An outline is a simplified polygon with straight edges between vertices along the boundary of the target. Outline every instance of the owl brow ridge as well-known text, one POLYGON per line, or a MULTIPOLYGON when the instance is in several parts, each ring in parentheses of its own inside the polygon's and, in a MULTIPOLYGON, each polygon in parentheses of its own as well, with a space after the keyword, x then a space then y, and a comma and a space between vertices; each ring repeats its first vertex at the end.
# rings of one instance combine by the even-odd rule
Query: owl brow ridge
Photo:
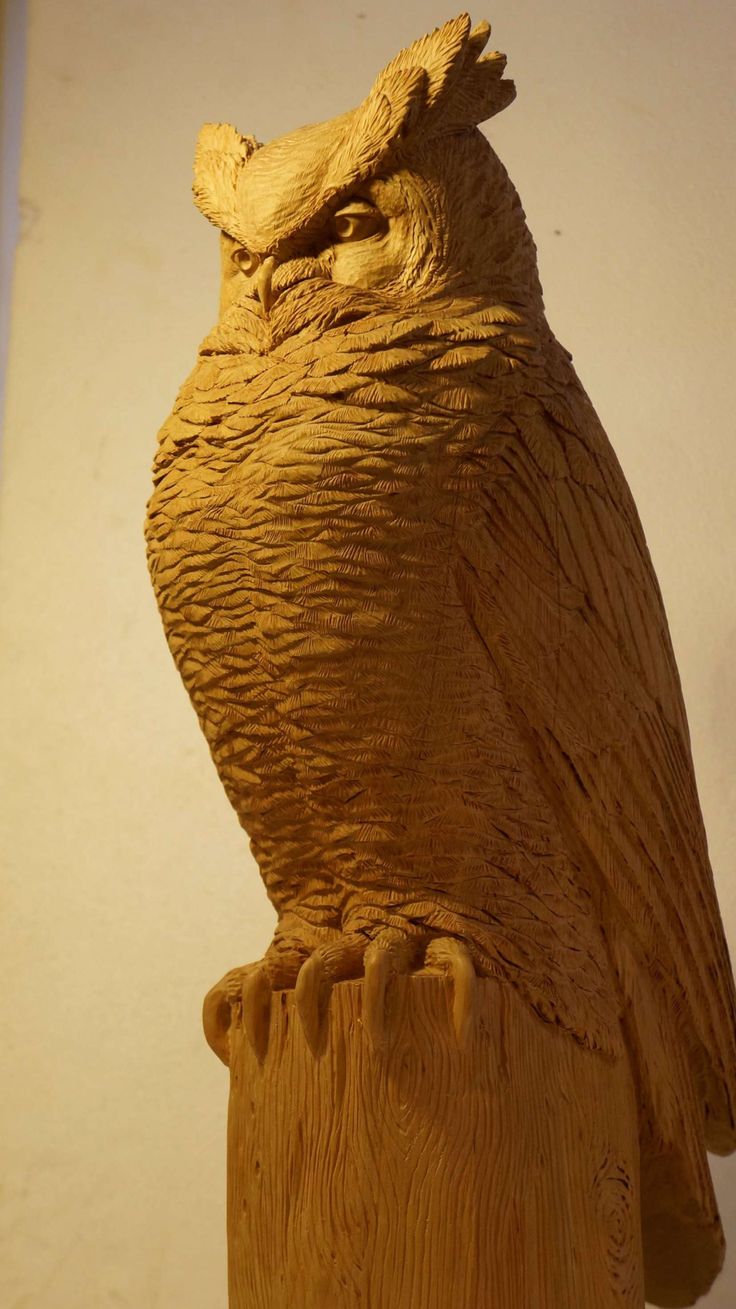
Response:
MULTIPOLYGON (((471 30, 469 16, 463 13, 398 53, 379 75, 365 101, 342 118, 346 129, 335 151, 325 152, 323 173, 304 189, 302 214, 273 212, 269 250, 307 224, 318 223, 361 180, 372 175, 389 156, 409 147, 413 139, 453 134, 471 129, 504 109, 515 97, 515 83, 502 77, 507 61, 499 52, 481 55, 492 29, 485 20, 471 30)), ((195 155, 193 192, 196 204, 212 223, 248 246, 238 201, 238 184, 252 156, 264 147, 252 136, 243 136, 228 124, 205 124, 199 135, 195 155)))

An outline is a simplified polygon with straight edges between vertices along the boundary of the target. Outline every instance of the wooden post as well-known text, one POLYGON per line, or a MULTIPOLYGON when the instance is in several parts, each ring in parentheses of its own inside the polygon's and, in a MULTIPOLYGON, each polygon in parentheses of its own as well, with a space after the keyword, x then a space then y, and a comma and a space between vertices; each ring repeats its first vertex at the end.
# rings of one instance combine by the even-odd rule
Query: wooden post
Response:
POLYGON ((390 1047, 378 1056, 361 1027, 361 983, 343 982, 332 991, 329 1041, 322 1059, 314 1059, 296 1016, 293 992, 279 992, 272 999, 271 1040, 262 1065, 237 1024, 231 1034, 231 1086, 228 1144, 229 1309, 593 1309, 640 1309, 644 1304, 636 1105, 629 1065, 585 1051, 568 1035, 536 1018, 510 987, 479 980, 476 1024, 466 1051, 458 1050, 450 1020, 447 982, 439 976, 397 977, 391 991, 390 1047))

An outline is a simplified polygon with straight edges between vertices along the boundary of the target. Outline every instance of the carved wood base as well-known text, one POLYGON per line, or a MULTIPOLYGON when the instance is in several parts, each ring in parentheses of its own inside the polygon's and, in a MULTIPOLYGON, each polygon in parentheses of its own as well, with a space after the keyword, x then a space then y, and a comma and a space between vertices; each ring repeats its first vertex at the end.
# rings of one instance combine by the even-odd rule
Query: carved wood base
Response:
POLYGON ((569 1036, 537 1019, 508 987, 480 980, 477 1021, 466 1052, 457 1048, 449 1012, 449 990, 444 978, 421 975, 396 979, 391 994, 391 1047, 379 1057, 361 1027, 361 983, 343 982, 332 991, 328 1050, 317 1062, 308 1049, 289 991, 273 997, 270 1047, 261 1067, 238 1026, 233 1031, 228 1143, 229 1275, 231 1309, 641 1309, 644 1304, 636 1105, 629 1067, 583 1050, 569 1036))

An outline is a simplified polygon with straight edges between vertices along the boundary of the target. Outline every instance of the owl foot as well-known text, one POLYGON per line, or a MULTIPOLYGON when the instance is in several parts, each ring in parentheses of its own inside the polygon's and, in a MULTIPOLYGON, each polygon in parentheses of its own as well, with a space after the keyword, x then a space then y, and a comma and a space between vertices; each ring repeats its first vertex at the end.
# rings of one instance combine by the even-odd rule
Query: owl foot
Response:
POLYGON ((297 980, 295 994, 296 1005, 309 1047, 317 1058, 323 1052, 326 1044, 328 1007, 331 990, 336 981, 363 975, 363 1025, 377 1054, 385 1050, 388 1040, 388 1013, 387 1002, 391 981, 395 976, 408 973, 423 965, 427 971, 444 973, 452 985, 452 1019, 457 1043, 462 1050, 467 1044, 474 1016, 476 971, 469 951, 463 943, 454 938, 434 938, 423 948, 417 938, 393 927, 383 929, 367 945, 362 937, 348 937, 315 951, 301 967, 297 980))
POLYGON ((418 940, 395 928, 384 928, 371 941, 361 934, 348 935, 314 952, 301 967, 295 988, 295 1001, 309 1047, 317 1058, 323 1052, 326 1044, 328 1007, 331 990, 336 981, 364 976, 363 1021, 376 1050, 385 1046, 385 1010, 387 990, 392 976, 410 971, 417 958, 418 940))
POLYGON ((245 1033, 260 1062, 265 1058, 268 1046, 270 1022, 271 996, 274 991, 294 988, 304 956, 295 954, 289 957, 267 954, 262 961, 230 970, 207 994, 203 1006, 202 1018, 205 1036, 211 1048, 227 1066, 230 1060, 230 1030, 235 1015, 240 1013, 245 1033))
POLYGON ((445 974, 452 985, 452 1023, 459 1048, 465 1048, 471 1030, 474 1012, 476 971, 468 948, 456 938, 442 937, 423 943, 418 937, 391 926, 383 929, 371 940, 359 933, 337 935, 305 957, 303 953, 268 953, 261 962, 231 971, 208 994, 204 1001, 203 1019, 206 1037, 212 1049, 227 1064, 229 1060, 229 1032, 234 1008, 240 1010, 244 1032, 260 1063, 265 1059, 268 1047, 272 991, 294 988, 296 1009, 309 1047, 316 1058, 326 1050, 330 996, 335 983, 363 976, 363 1024, 376 1053, 384 1052, 388 1043, 388 998, 393 977, 422 969, 445 974))

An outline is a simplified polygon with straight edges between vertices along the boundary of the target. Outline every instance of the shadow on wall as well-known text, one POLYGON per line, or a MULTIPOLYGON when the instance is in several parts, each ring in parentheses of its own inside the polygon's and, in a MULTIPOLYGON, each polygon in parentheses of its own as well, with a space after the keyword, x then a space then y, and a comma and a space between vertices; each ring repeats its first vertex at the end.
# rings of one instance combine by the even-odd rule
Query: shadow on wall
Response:
POLYGON ((0 0, 0 169, 3 181, 0 193, 0 420, 4 412, 5 381, 10 333, 11 298, 15 249, 19 238, 20 220, 19 186, 25 68, 26 20, 26 0, 0 0))

